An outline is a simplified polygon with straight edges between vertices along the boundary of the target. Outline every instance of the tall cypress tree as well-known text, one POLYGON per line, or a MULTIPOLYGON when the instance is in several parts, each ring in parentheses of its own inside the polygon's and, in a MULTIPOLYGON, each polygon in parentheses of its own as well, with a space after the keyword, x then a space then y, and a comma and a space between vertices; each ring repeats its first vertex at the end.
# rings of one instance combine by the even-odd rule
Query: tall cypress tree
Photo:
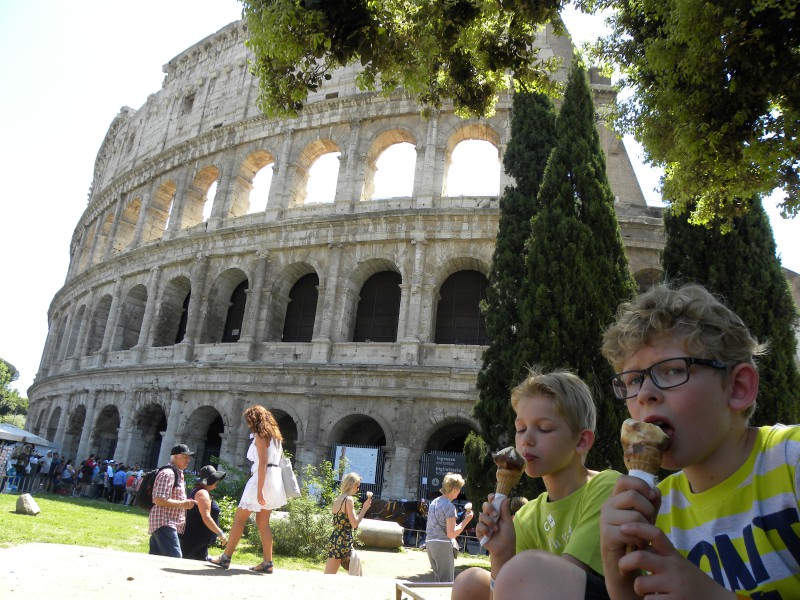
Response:
POLYGON ((471 497, 483 497, 495 488, 487 450, 513 444, 513 413, 509 402, 510 390, 520 379, 516 371, 517 333, 520 321, 520 308, 518 302, 525 274, 524 245, 530 234, 530 223, 548 157, 556 142, 556 112, 549 97, 536 93, 517 93, 514 97, 512 110, 511 137, 504 156, 504 170, 515 179, 515 186, 506 188, 499 202, 499 227, 483 311, 490 343, 483 356, 483 364, 477 380, 479 399, 474 408, 474 414, 481 426, 482 439, 469 439, 465 445, 465 458, 470 474, 468 485, 471 497))
POLYGON ((597 437, 588 462, 595 468, 622 467, 619 428, 625 413, 624 403, 614 400, 608 383, 614 371, 600 353, 603 332, 613 319, 619 303, 634 297, 636 286, 630 272, 614 207, 614 197, 607 179, 605 157, 600 144, 592 95, 584 67, 576 59, 570 71, 563 104, 557 120, 558 143, 549 160, 538 199, 539 210, 533 218, 531 233, 526 249, 527 272, 521 299, 522 313, 517 369, 536 362, 546 369, 570 368, 590 386, 598 409, 597 437))
POLYGON ((800 373, 795 362, 797 343, 794 330, 798 323, 798 312, 778 258, 772 230, 760 199, 750 199, 748 214, 734 219, 731 230, 723 234, 718 220, 707 227, 693 225, 688 222, 689 212, 679 214, 665 213, 666 244, 662 256, 663 271, 669 280, 700 283, 712 292, 723 297, 727 305, 739 315, 759 341, 769 341, 770 352, 758 360, 761 384, 753 424, 797 423, 800 416, 800 400, 796 397, 800 384, 800 373))

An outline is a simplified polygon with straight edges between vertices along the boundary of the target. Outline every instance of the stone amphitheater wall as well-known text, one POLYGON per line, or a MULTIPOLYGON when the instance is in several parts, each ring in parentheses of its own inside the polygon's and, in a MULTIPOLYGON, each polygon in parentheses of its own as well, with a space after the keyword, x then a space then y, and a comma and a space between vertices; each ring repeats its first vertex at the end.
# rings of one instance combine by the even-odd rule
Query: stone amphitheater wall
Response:
MULTIPOLYGON (((50 329, 36 381, 30 390, 30 424, 78 461, 93 453, 129 463, 163 464, 173 443, 185 442, 198 451, 197 468, 212 455, 244 468, 248 435, 241 415, 245 407, 258 402, 274 412, 299 467, 331 458, 338 444, 379 448, 380 475, 375 487, 384 497, 416 497, 420 492, 421 464, 429 452, 454 451, 476 424, 470 412, 477 397, 475 382, 485 345, 437 339, 447 282, 488 273, 498 226, 498 194, 511 180, 502 173, 497 192, 486 196, 447 196, 446 185, 453 152, 459 142, 475 139, 491 142, 501 159, 510 135, 510 96, 502 97, 492 118, 461 120, 448 105, 424 119, 416 102, 401 92, 388 96, 356 90, 354 68, 343 69, 310 99, 299 117, 283 121, 264 118, 256 109, 257 84, 247 68, 246 28, 234 22, 166 63, 164 83, 137 111, 125 106, 112 123, 98 153, 87 205, 70 244, 70 265, 65 284, 54 297, 48 315, 50 329), (359 308, 372 277, 398 273, 400 294, 395 339, 381 342, 358 334, 359 308), (387 148, 404 141, 416 149, 411 196, 382 199, 371 198, 377 160, 387 148), (304 341, 285 341, 285 327, 300 280, 316 276, 313 319, 304 341), (306 186, 313 162, 328 152, 340 152, 334 202, 307 203, 306 186), (272 165, 273 175, 266 202, 250 204, 254 175, 272 165), (239 310, 239 328, 229 328, 232 312, 239 310), (206 198, 215 181, 216 196, 206 198)), ((633 273, 643 284, 657 277, 663 239, 660 210, 646 206, 623 143, 599 125, 617 210, 633 273)), ((614 99, 609 82, 591 73, 598 109, 614 99)), ((544 49, 569 60, 572 44, 547 32, 544 49)))

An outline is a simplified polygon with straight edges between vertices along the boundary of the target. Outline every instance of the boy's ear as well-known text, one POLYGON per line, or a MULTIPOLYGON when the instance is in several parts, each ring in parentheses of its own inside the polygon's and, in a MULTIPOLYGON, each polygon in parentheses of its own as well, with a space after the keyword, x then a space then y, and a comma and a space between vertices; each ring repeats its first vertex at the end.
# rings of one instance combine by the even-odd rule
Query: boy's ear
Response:
POLYGON ((755 402, 758 393, 759 381, 759 374, 753 365, 746 363, 742 363, 733 367, 729 375, 730 393, 729 404, 732 409, 738 412, 743 412, 755 402))
POLYGON ((579 434, 578 439, 576 445, 576 450, 580 454, 587 455, 592 446, 595 440, 595 433, 588 429, 583 429, 579 434))

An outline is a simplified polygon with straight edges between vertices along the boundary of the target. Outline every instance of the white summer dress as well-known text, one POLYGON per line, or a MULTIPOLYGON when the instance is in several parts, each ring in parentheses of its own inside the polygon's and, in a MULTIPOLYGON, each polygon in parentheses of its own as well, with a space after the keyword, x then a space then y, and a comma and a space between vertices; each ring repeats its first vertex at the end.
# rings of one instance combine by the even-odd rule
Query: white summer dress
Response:
POLYGON ((248 450, 247 458, 254 463, 251 468, 251 477, 247 482, 238 507, 253 512, 258 512, 263 509, 270 510, 276 509, 285 505, 287 501, 281 475, 281 471, 278 465, 282 454, 282 444, 273 439, 268 446, 267 455, 267 464, 276 466, 267 466, 264 487, 264 497, 266 501, 265 505, 259 504, 257 495, 258 475, 258 453, 253 439, 248 450))

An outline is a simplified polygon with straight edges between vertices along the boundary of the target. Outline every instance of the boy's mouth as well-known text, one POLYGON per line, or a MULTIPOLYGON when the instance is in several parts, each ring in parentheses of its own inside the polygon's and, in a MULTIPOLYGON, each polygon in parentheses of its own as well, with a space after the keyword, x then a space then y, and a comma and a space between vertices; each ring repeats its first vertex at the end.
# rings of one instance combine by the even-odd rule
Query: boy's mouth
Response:
POLYGON ((674 436, 675 431, 671 424, 666 420, 660 417, 656 416, 652 416, 645 419, 644 421, 658 427, 666 434, 669 439, 669 442, 666 448, 665 452, 668 451, 672 444, 674 436))

